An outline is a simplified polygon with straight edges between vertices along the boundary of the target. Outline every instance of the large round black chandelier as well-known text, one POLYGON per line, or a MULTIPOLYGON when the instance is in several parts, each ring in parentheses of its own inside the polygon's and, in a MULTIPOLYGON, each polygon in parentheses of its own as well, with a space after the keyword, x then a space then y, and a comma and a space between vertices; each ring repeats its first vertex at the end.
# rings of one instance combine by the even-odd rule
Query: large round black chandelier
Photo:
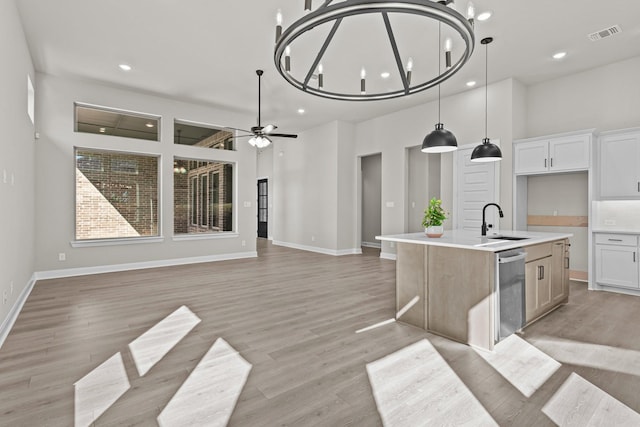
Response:
POLYGON ((276 17, 276 39, 274 58, 276 69, 290 84, 302 91, 329 99, 358 101, 390 99, 413 94, 431 88, 450 78, 466 64, 474 50, 475 40, 473 28, 473 6, 469 6, 466 17, 451 7, 454 0, 443 1, 415 0, 394 1, 384 0, 362 0, 324 1, 317 9, 312 10, 311 0, 304 0, 307 13, 283 30, 280 11, 276 17), (427 62, 436 62, 439 56, 429 60, 422 58, 421 64, 414 60, 429 49, 421 48, 430 41, 425 39, 428 35, 423 26, 432 22, 451 33, 444 46, 437 46, 438 56, 444 51, 447 63, 445 70, 427 70, 427 62), (367 66, 371 67, 383 55, 390 56, 389 63, 393 63, 389 73, 393 78, 376 85, 367 80, 367 66), (342 29, 351 25, 348 37, 353 40, 359 40, 360 46, 346 56, 346 60, 329 63, 328 54, 334 52, 340 40, 350 42, 342 29), (369 44, 372 31, 386 32, 387 44, 376 46, 377 51, 372 56, 369 44), (360 60, 359 55, 368 53, 371 58, 363 58, 357 68, 352 62, 360 60), (456 50, 452 49, 452 38, 456 39, 456 50), (342 86, 331 85, 340 78, 342 86), (361 34, 353 34, 352 28, 358 28, 361 34), (311 38, 319 42, 304 44, 311 38), (398 33, 406 35, 402 40, 397 37, 398 33))

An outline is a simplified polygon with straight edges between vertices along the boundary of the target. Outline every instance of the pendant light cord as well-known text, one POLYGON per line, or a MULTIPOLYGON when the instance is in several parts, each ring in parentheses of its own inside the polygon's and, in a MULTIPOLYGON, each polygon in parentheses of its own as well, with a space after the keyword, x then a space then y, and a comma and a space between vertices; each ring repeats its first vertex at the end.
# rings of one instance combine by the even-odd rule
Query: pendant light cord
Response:
MULTIPOLYGON (((438 23, 439 27, 439 31, 438 46, 437 50, 438 54, 438 72, 440 75, 441 71, 441 56, 440 52, 441 44, 441 22, 438 23)), ((438 123, 441 123, 441 116, 440 118, 441 110, 441 104, 440 106, 441 98, 441 85, 439 82, 438 87, 438 123)))
POLYGON ((486 49, 485 56, 485 111, 485 139, 489 138, 488 137, 488 44, 489 43, 485 44, 485 51, 486 49))

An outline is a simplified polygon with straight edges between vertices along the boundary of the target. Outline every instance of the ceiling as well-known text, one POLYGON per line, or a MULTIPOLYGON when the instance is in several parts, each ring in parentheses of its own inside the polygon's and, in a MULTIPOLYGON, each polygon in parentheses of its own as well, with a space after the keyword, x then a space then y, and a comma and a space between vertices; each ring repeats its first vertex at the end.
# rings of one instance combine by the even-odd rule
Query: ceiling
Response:
MULTIPOLYGON (((329 100, 304 93, 292 87, 279 75, 273 63, 276 11, 281 8, 285 26, 303 15, 303 0, 138 0, 134 1, 40 0, 16 0, 36 70, 51 75, 79 78, 216 107, 244 114, 254 120, 257 115, 257 69, 266 70, 262 80, 262 123, 276 123, 282 132, 298 132, 336 119, 357 122, 434 100, 439 92, 434 88, 406 97, 383 101, 352 102, 329 100), (127 72, 118 69, 121 63, 129 64, 134 68, 127 72)), ((640 55, 640 1, 624 0, 474 0, 476 12, 491 10, 494 15, 486 22, 476 22, 476 47, 470 61, 455 75, 441 85, 443 97, 469 90, 464 83, 474 79, 482 87, 485 77, 485 52, 478 40, 491 35, 495 40, 489 47, 489 83, 511 77, 530 85, 640 55), (622 33, 594 42, 590 41, 586 35, 613 26, 621 26, 622 33), (552 59, 551 55, 560 50, 568 52, 562 61, 552 59)), ((358 27, 345 27, 334 54, 346 62, 364 50, 383 58, 387 46, 379 46, 372 34, 352 34, 358 27)), ((405 33, 399 47, 401 51, 422 42, 427 50, 432 45, 418 29, 417 34, 405 33)), ((375 84, 385 62, 370 65, 368 84, 375 84)), ((210 124, 248 129, 256 123, 217 123, 213 117, 210 124)), ((331 75, 328 67, 324 81, 349 77, 331 75)), ((467 3, 457 0, 456 10, 465 11, 467 3)), ((320 6, 320 0, 314 0, 314 7, 320 6)), ((416 61, 416 74, 421 65, 416 61)))

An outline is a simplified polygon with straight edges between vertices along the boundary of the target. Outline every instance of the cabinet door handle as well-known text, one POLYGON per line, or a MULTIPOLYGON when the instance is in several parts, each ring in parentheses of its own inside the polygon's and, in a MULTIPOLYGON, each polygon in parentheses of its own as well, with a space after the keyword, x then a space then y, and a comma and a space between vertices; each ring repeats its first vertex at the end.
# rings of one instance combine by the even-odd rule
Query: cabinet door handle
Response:
POLYGON ((636 260, 636 253, 634 250, 633 255, 633 261, 635 264, 636 260))
POLYGON ((569 269, 570 259, 569 257, 565 257, 565 269, 569 269))
POLYGON ((622 242, 622 239, 613 239, 609 238, 608 241, 621 242, 622 242))
POLYGON ((544 162, 544 166, 546 169, 547 165, 547 160, 545 157, 544 162))
POLYGON ((550 167, 553 167, 553 158, 551 158, 550 161, 550 167))
POLYGON ((639 193, 640 191, 640 180, 637 184, 638 190, 639 193))
POLYGON ((539 266, 538 267, 538 280, 540 280, 544 279, 544 267, 545 266, 541 265, 539 266))

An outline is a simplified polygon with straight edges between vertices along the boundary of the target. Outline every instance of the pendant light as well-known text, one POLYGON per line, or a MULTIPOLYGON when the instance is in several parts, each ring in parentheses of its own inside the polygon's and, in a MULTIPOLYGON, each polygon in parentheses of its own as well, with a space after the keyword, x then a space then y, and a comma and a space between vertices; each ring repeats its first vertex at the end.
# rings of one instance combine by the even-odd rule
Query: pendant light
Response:
MULTIPOLYGON (((457 141, 455 135, 444 127, 440 120, 440 101, 441 95, 440 88, 440 84, 438 84, 438 122, 435 126, 435 130, 428 134, 423 141, 421 151, 425 153, 437 153, 450 152, 457 149, 457 141)), ((439 73, 441 66, 441 55, 440 51, 441 43, 441 24, 439 24, 438 53, 438 67, 439 73)), ((447 42, 448 46, 446 50, 450 51, 449 40, 447 42)), ((448 61, 446 65, 450 65, 448 61)))
POLYGON ((502 154, 500 148, 496 145, 490 142, 490 140, 487 135, 488 113, 488 45, 493 41, 493 37, 488 37, 481 40, 481 44, 485 45, 486 52, 485 71, 485 137, 482 143, 474 148, 471 157, 471 162, 487 162, 498 161, 502 159, 502 154))

